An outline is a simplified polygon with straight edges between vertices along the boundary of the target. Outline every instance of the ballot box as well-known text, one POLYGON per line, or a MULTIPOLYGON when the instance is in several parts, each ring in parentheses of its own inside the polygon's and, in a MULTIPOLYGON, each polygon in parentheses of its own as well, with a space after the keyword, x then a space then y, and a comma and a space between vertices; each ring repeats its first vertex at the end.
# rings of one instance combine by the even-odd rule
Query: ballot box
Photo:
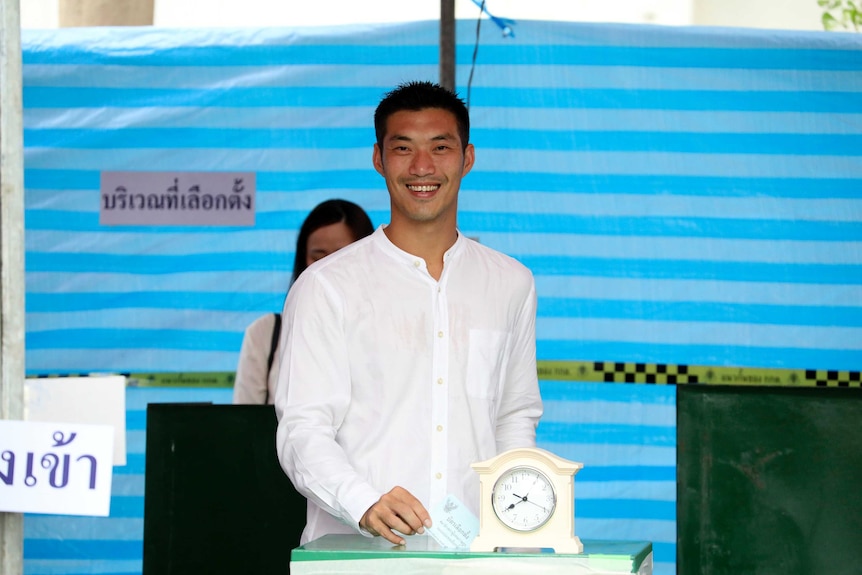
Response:
POLYGON ((614 541, 582 540, 584 553, 576 555, 511 550, 506 552, 474 552, 443 549, 429 536, 409 536, 405 546, 395 546, 381 537, 370 538, 356 535, 327 535, 294 549, 291 554, 290 571, 292 575, 319 575, 335 573, 342 575, 400 575, 407 573, 414 575, 527 575, 531 574, 604 575, 631 574, 652 575, 652 543, 639 541, 614 541))

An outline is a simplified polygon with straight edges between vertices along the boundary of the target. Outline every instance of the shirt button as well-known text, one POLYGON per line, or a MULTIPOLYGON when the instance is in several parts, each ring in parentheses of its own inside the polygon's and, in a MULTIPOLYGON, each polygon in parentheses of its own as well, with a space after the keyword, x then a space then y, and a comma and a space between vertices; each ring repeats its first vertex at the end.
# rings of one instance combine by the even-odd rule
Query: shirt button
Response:
POLYGON ((438 385, 442 385, 443 383, 443 378, 438 378, 437 383, 438 385))
POLYGON ((438 334, 438 338, 442 338, 444 335, 443 331, 439 331, 438 334))
POLYGON ((416 260, 415 262, 414 260, 413 266, 419 268, 421 264, 420 261, 416 260))
POLYGON ((441 432, 443 430, 443 426, 442 425, 438 425, 437 428, 436 428, 438 432, 441 432))
POLYGON ((436 473, 435 477, 438 479, 442 479, 442 473, 438 473, 440 472, 436 473))

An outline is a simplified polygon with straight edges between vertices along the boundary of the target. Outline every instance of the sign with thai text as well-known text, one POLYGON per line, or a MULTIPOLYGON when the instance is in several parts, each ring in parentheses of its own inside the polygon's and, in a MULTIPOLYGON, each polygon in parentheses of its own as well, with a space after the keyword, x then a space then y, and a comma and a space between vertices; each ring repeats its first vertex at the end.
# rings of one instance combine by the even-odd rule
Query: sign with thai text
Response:
POLYGON ((252 172, 158 172, 136 171, 103 171, 100 178, 100 224, 107 226, 253 226, 255 222, 255 206, 256 174, 252 172))
POLYGON ((27 513, 109 516, 110 507, 114 431, 112 426, 8 420, 0 420, 0 511, 27 513))

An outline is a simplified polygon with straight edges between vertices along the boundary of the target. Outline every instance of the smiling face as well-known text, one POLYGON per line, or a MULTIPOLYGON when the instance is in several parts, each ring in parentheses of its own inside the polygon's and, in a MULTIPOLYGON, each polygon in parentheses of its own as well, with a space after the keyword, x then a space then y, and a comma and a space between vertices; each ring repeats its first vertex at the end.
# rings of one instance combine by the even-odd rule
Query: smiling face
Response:
POLYGON ((472 143, 463 148, 454 114, 440 108, 427 108, 418 111, 404 110, 396 112, 388 118, 382 146, 375 144, 373 158, 374 167, 385 179, 391 202, 391 226, 402 228, 433 223, 455 228, 456 223, 457 201, 461 180, 471 169, 474 161, 474 151, 472 143))

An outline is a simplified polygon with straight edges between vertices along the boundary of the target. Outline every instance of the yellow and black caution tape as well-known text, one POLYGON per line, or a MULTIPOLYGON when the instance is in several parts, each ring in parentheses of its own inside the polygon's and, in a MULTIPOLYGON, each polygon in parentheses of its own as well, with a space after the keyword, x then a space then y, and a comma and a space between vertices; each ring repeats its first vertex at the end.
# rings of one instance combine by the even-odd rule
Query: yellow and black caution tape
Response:
POLYGON ((728 367, 601 361, 537 361, 539 380, 588 381, 615 383, 633 383, 667 385, 697 384, 746 386, 803 387, 862 387, 862 375, 857 371, 785 369, 728 367))
POLYGON ((126 385, 130 387, 179 387, 228 388, 233 387, 235 379, 235 372, 173 372, 133 373, 123 372, 119 373, 97 372, 95 373, 78 373, 44 374, 26 376, 30 378, 60 378, 93 377, 119 375, 125 376, 127 380, 126 385))
MULTIPOLYGON (((708 366, 697 366, 678 364, 644 363, 601 361, 559 361, 539 360, 537 364, 539 379, 546 380, 667 385, 686 385, 691 384, 745 386, 862 388, 862 372, 858 371, 751 368, 708 366)), ((127 385, 131 387, 180 387, 225 388, 234 387, 235 372, 161 372, 157 373, 122 373, 128 378, 127 385)), ((100 375, 96 374, 63 374, 59 375, 41 375, 36 377, 78 377, 100 375)))

